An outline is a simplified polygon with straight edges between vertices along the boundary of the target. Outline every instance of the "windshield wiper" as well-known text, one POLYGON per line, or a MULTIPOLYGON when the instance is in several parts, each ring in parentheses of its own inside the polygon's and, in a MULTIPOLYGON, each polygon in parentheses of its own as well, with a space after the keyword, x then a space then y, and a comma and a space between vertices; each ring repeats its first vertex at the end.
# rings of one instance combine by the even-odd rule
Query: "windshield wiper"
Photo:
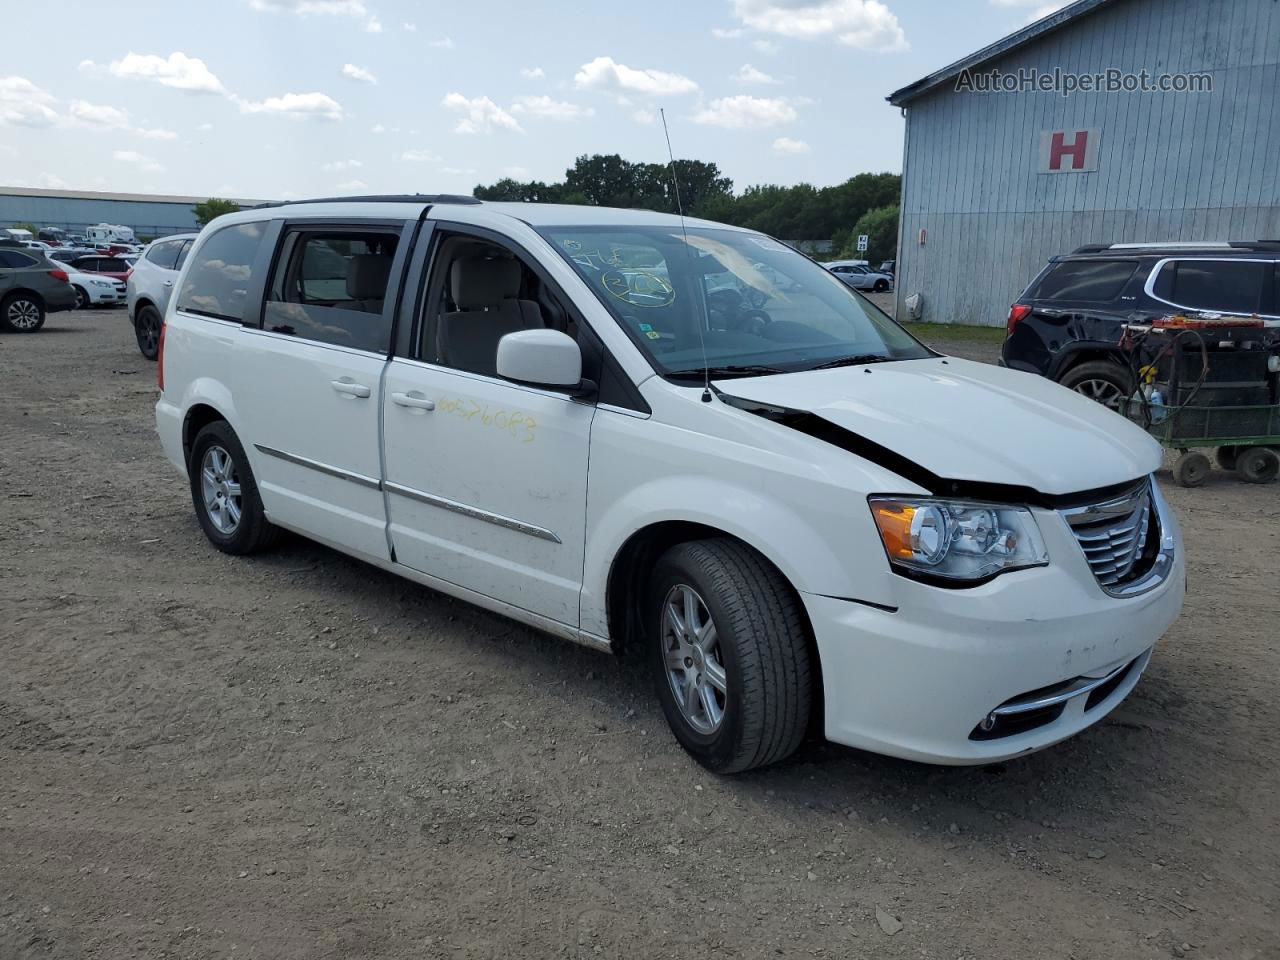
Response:
POLYGON ((667 376, 683 378, 696 377, 700 379, 707 377, 712 379, 730 377, 780 374, 792 372, 781 368, 765 365, 723 365, 719 366, 701 367, 667 372, 667 376))
POLYGON ((837 358, 806 369, 818 370, 891 361, 896 358, 877 354, 864 354, 837 358))

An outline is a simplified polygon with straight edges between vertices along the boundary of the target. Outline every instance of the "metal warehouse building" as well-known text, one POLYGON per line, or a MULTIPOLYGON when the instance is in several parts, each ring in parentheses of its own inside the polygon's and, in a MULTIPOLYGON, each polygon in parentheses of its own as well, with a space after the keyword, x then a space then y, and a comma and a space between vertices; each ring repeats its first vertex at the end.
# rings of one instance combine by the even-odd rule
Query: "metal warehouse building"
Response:
POLYGON ((1077 0, 1056 13, 890 95, 889 102, 904 109, 907 122, 897 292, 899 317, 906 316, 906 298, 921 293, 921 319, 945 323, 1002 324, 1012 303, 1050 257, 1086 243, 1279 239, 1280 235, 1280 4, 1273 0, 1077 0), (1099 82, 1120 88, 1117 93, 1082 89, 1099 82), (1004 92, 1007 87, 1034 83, 1038 92, 1004 92), (1155 85, 1212 89, 1156 92, 1155 85))
MULTIPOLYGON (((124 194, 8 187, 0 186, 0 228, 27 222, 37 227, 56 227, 73 232, 82 232, 86 227, 100 223, 118 224, 132 227, 137 236, 161 236, 198 229, 192 210, 193 206, 209 198, 139 194, 124 194)), ((236 200, 242 206, 250 206, 260 201, 236 200)))

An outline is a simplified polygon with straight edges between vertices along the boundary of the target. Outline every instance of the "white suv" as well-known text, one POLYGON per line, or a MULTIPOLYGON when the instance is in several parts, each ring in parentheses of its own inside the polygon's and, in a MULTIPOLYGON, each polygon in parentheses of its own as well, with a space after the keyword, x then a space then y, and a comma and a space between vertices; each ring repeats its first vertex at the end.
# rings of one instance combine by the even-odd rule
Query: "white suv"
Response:
POLYGON ((195 510, 210 541, 229 554, 260 550, 284 527, 420 583, 576 642, 645 657, 675 737, 705 766, 729 773, 780 760, 798 746, 812 718, 829 740, 902 757, 952 764, 985 763, 1043 748, 1100 720, 1130 692, 1183 601, 1184 569, 1178 525, 1152 478, 1161 450, 1142 430, 1089 400, 1036 376, 936 355, 818 265, 774 240, 747 230, 641 211, 416 196, 294 203, 232 214, 212 222, 193 244, 162 328, 157 426, 166 455, 189 480, 195 510), (758 297, 721 298, 709 279, 728 273, 758 297))

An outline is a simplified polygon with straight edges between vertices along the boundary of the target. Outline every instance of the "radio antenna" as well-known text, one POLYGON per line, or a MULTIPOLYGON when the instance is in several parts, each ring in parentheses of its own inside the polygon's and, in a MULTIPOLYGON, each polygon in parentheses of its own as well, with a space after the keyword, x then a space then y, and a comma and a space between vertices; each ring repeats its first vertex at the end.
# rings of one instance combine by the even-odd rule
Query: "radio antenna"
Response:
MULTIPOLYGON (((694 263, 692 250, 689 244, 676 167, 664 108, 660 108, 660 115, 669 155, 669 170, 673 185, 675 201, 680 222, 685 251, 691 265, 694 263)), ((710 403, 712 399, 709 364, 706 348, 704 329, 705 310, 702 310, 703 316, 694 318, 697 325, 704 370, 704 389, 701 399, 703 403, 710 403)))

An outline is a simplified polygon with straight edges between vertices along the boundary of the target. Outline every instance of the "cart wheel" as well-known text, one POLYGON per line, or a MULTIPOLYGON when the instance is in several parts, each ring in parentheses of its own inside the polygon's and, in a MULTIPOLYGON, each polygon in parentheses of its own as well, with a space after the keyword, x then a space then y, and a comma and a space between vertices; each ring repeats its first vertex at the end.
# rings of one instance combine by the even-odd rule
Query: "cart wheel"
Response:
POLYGON ((1233 446, 1223 446, 1217 448, 1215 458, 1220 467, 1225 470, 1235 470, 1237 466, 1237 461, 1241 448, 1233 446))
POLYGON ((1174 480, 1179 485, 1185 487, 1196 487, 1202 485, 1207 478, 1211 469, 1211 465, 1208 457, 1202 453, 1196 452, 1186 452, 1175 463, 1173 469, 1174 480))
POLYGON ((1242 451, 1237 458, 1236 469, 1242 480, 1251 483, 1262 484, 1272 482, 1280 473, 1280 456, 1275 451, 1265 447, 1253 447, 1242 451))

